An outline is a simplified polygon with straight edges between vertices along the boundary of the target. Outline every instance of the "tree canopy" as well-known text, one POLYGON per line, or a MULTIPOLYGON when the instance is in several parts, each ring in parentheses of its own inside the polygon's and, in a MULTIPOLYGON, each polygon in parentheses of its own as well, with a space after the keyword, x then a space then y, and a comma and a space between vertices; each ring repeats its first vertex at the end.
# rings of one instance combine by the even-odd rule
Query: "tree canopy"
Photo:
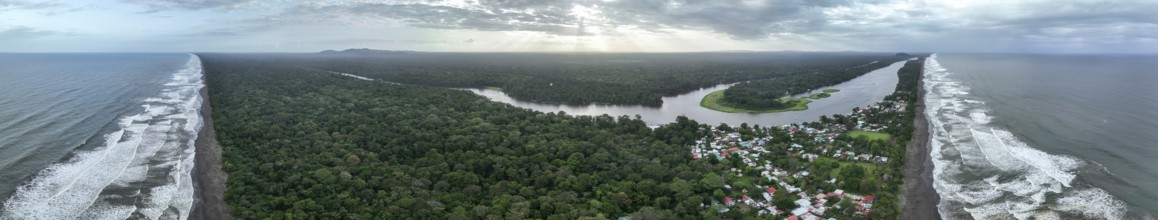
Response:
MULTIPOLYGON (((277 55, 201 54, 219 141, 223 148, 224 166, 229 175, 226 196, 234 216, 243 219, 528 219, 601 219, 627 216, 638 219, 706 219, 755 217, 751 206, 722 213, 706 208, 721 197, 738 197, 743 195, 720 190, 725 184, 747 188, 754 180, 724 174, 742 167, 736 156, 718 160, 693 160, 688 147, 707 135, 711 127, 740 131, 751 137, 752 126, 704 125, 681 116, 674 123, 650 129, 640 119, 626 116, 575 116, 560 112, 538 112, 490 101, 471 92, 418 85, 401 85, 355 79, 304 65, 292 64, 277 55)), ((912 105, 908 113, 873 116, 865 120, 882 123, 909 123, 882 131, 895 137, 888 142, 842 136, 837 139, 865 147, 865 151, 883 155, 896 155, 898 143, 907 142, 911 136, 912 105)), ((874 210, 898 207, 894 204, 899 179, 852 183, 857 185, 881 183, 882 187, 857 189, 881 197, 874 210)), ((887 99, 914 100, 920 63, 909 62, 902 71, 897 93, 887 99)), ((862 175, 864 180, 895 173, 899 163, 891 163, 875 172, 849 170, 849 176, 862 175)), ((775 142, 768 149, 783 150, 788 143, 798 140, 773 127, 775 142)), ((777 166, 804 167, 798 158, 775 154, 777 166)), ((774 197, 787 208, 796 196, 778 191, 774 197)), ((875 218, 895 218, 895 212, 886 210, 871 215, 875 218)), ((842 123, 848 117, 836 115, 827 121, 842 123)), ((799 182, 822 182, 817 174, 799 182)), ((841 164, 827 160, 827 170, 841 164)))

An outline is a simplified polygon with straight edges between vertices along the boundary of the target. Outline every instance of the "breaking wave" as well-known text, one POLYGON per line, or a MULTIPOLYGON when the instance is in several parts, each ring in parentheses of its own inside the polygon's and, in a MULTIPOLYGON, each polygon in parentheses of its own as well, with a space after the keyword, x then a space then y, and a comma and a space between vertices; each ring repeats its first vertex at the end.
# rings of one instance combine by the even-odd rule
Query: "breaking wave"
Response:
POLYGON ((95 149, 75 153, 70 159, 49 166, 17 189, 5 204, 0 219, 169 219, 187 219, 194 200, 192 178, 192 170, 194 163, 194 141, 203 123, 199 113, 203 99, 198 91, 204 86, 201 78, 202 70, 199 58, 192 54, 183 69, 176 71, 171 79, 156 96, 143 100, 142 111, 134 115, 122 116, 115 122, 120 128, 102 136, 103 144, 95 149))
POLYGON ((958 80, 953 79, 953 72, 942 67, 933 55, 927 59, 924 68, 925 101, 928 108, 925 113, 930 120, 932 156, 934 167, 934 187, 943 199, 938 206, 943 217, 949 219, 1068 219, 1078 218, 1122 219, 1126 211, 1126 204, 1114 198, 1104 190, 1075 182, 1076 172, 1082 167, 1095 165, 1073 157, 1049 154, 1031 147, 1007 130, 989 125, 994 118, 989 115, 988 109, 984 102, 969 96, 970 88, 958 80))

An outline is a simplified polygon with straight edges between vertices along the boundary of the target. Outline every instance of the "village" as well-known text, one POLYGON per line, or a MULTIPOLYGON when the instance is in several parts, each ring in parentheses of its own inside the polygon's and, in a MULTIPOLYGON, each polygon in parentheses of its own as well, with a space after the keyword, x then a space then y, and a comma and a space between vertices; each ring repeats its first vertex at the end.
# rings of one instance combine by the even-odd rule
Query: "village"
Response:
POLYGON ((735 208, 754 210, 761 216, 789 219, 835 219, 847 216, 867 217, 872 211, 875 193, 880 180, 892 180, 894 174, 879 171, 876 167, 891 165, 892 160, 881 147, 872 147, 888 140, 889 134, 882 132, 889 128, 898 114, 905 113, 908 104, 899 98, 895 100, 887 100, 873 105, 855 109, 850 116, 835 115, 831 118, 822 116, 821 121, 772 127, 749 126, 743 123, 740 127, 721 126, 710 128, 710 136, 697 141, 691 148, 692 159, 709 160, 732 164, 728 173, 722 175, 726 181, 722 189, 716 190, 713 201, 702 206, 723 213, 735 208))

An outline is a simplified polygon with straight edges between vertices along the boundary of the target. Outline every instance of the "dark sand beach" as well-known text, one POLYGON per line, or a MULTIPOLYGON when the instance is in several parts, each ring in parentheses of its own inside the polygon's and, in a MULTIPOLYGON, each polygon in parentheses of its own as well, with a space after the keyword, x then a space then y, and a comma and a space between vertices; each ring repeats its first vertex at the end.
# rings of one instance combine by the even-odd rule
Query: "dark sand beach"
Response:
POLYGON ((222 170, 221 156, 221 150, 215 138, 215 132, 213 128, 212 110, 207 93, 208 87, 200 89, 201 95, 204 99, 200 113, 205 123, 201 129, 195 142, 196 151, 194 173, 193 177, 195 186, 196 201, 190 215, 190 219, 207 219, 211 220, 224 219, 232 219, 229 208, 224 199, 225 185, 228 175, 222 170))
POLYGON ((939 196, 933 188, 933 166, 930 153, 928 122, 924 113, 925 109, 924 97, 926 92, 924 88, 924 73, 920 77, 919 96, 916 105, 915 131, 914 141, 907 146, 906 153, 906 160, 903 168, 904 182, 904 188, 902 192, 902 210, 901 219, 927 220, 942 219, 938 211, 937 205, 940 200, 939 196))

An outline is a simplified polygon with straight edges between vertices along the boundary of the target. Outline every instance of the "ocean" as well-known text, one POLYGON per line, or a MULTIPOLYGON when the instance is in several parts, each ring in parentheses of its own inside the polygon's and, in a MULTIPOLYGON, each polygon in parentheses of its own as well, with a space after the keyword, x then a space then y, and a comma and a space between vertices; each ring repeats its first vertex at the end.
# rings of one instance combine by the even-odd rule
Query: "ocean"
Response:
POLYGON ((196 56, 188 54, 0 54, 0 219, 186 219, 194 202, 191 172, 193 167, 194 141, 203 121, 198 113, 202 100, 198 91, 203 87, 200 61, 196 56))
POLYGON ((942 198, 938 211, 947 219, 1151 219, 1158 208, 1158 117, 1158 55, 1022 55, 1000 54, 937 54, 925 63, 926 114, 931 124, 931 154, 934 164, 934 188, 942 198))

